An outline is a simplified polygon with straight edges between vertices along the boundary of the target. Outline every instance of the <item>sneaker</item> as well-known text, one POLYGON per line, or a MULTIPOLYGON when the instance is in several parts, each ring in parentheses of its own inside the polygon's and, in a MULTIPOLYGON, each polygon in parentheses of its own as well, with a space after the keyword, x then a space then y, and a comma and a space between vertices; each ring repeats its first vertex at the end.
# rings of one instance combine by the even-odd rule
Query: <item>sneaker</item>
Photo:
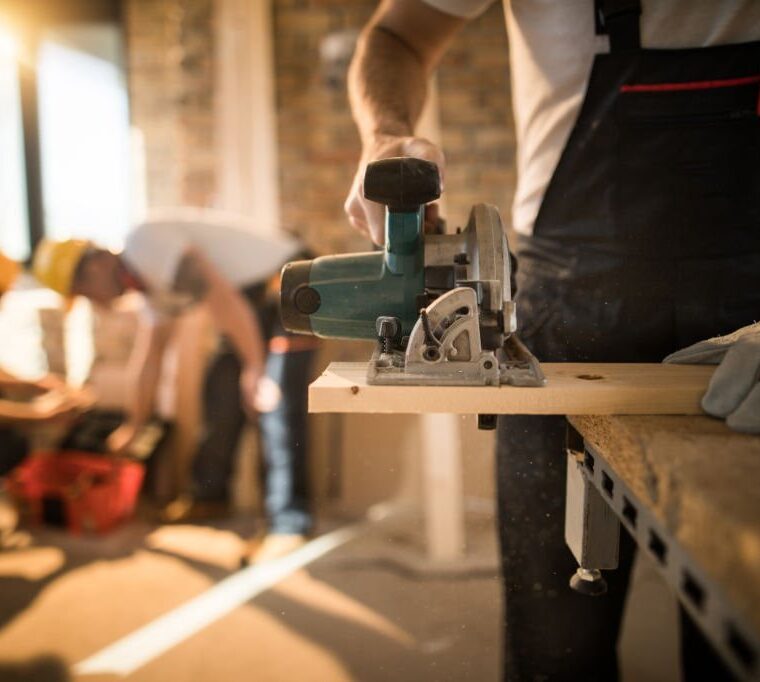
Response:
POLYGON ((242 559, 242 563, 250 565, 251 564, 275 560, 287 555, 303 546, 307 541, 307 537, 301 534, 270 533, 259 540, 255 539, 250 543, 242 559))
POLYGON ((161 509, 160 520, 164 523, 181 523, 205 521, 222 518, 228 515, 229 507, 226 501, 212 501, 196 500, 190 495, 181 495, 161 509))

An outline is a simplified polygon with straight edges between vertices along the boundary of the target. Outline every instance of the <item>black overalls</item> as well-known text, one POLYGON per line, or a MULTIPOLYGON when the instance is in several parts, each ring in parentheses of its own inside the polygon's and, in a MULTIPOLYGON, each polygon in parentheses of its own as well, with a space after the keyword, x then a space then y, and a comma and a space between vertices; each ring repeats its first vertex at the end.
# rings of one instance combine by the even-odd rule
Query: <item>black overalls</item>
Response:
MULTIPOLYGON (((610 36, 611 52, 595 57, 584 104, 540 208, 533 237, 518 240, 517 305, 522 338, 541 361, 658 362, 668 353, 702 339, 727 332, 760 319, 760 42, 695 49, 653 50, 639 48, 639 2, 603 2, 603 25, 610 36)), ((631 538, 621 538, 621 569, 608 573, 609 595, 594 599, 575 594, 567 582, 577 566, 563 539, 565 483, 565 419, 554 417, 501 417, 497 458, 500 529, 506 600, 506 676, 508 680, 617 680, 615 649, 633 551, 631 538)))

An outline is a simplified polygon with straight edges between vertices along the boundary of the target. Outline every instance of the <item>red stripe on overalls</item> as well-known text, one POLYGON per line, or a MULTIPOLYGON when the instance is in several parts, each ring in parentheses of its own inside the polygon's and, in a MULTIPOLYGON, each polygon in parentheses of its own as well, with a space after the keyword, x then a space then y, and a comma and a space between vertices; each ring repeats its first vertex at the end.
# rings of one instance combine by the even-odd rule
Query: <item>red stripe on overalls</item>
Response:
MULTIPOLYGON (((657 92, 680 91, 699 90, 732 87, 737 87, 760 84, 760 74, 758 75, 725 79, 699 81, 668 83, 646 84, 625 84, 620 87, 620 92, 626 93, 635 92, 657 92)), ((758 91, 757 113, 760 115, 760 87, 758 91)))

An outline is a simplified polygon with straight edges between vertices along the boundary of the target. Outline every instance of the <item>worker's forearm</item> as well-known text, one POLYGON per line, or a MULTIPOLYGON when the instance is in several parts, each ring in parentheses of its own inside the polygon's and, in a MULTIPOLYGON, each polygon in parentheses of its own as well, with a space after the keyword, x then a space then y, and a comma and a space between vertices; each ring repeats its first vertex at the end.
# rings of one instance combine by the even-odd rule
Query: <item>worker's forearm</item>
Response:
POLYGON ((381 26, 375 24, 369 26, 361 36, 349 72, 348 88, 351 106, 365 149, 378 139, 388 135, 397 136, 411 135, 424 105, 428 70, 419 55, 399 37, 381 26))
POLYGON ((129 419, 134 426, 139 426, 147 422, 152 417, 161 369, 161 356, 149 358, 138 373, 134 377, 133 398, 129 412, 129 419))
POLYGON ((171 333, 171 325, 167 323, 163 323, 156 325, 146 325, 141 331, 129 363, 129 374, 132 380, 131 393, 131 400, 129 406, 129 420, 136 426, 142 425, 152 416, 154 403, 161 372, 162 363, 165 346, 171 333))
POLYGON ((0 368, 0 383, 5 383, 12 384, 21 383, 22 381, 13 375, 0 368))
POLYGON ((202 299, 208 304, 212 316, 219 331, 229 339, 242 363, 247 366, 261 368, 265 358, 264 343, 256 315, 235 286, 197 249, 191 248, 186 252, 175 280, 175 288, 190 293, 198 300, 202 299))
POLYGON ((8 422, 37 420, 41 418, 39 411, 31 404, 27 403, 22 403, 10 400, 0 400, 0 423, 8 422))
POLYGON ((217 327, 231 342, 238 356, 243 364, 261 367, 264 362, 265 353, 263 339, 257 318, 255 314, 239 292, 227 282, 216 278, 211 284, 206 299, 217 327))

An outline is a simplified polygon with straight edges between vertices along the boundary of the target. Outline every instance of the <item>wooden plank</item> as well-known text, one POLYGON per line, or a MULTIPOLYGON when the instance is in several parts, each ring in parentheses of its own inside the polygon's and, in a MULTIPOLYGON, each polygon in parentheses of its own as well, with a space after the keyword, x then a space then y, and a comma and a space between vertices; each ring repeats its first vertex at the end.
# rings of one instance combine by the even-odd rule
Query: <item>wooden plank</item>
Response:
POLYGON ((748 623, 760 634, 760 485, 760 438, 733 432, 720 420, 703 417, 657 416, 579 416, 570 418, 573 425, 601 454, 614 471, 694 560, 723 590, 748 623))
POLYGON ((644 414, 701 414, 700 401, 715 367, 703 366, 648 364, 621 364, 547 363, 542 366, 548 381, 546 386, 539 388, 503 386, 497 387, 369 386, 366 380, 366 363, 332 363, 309 388, 309 412, 377 413, 542 414, 575 415, 644 414))

